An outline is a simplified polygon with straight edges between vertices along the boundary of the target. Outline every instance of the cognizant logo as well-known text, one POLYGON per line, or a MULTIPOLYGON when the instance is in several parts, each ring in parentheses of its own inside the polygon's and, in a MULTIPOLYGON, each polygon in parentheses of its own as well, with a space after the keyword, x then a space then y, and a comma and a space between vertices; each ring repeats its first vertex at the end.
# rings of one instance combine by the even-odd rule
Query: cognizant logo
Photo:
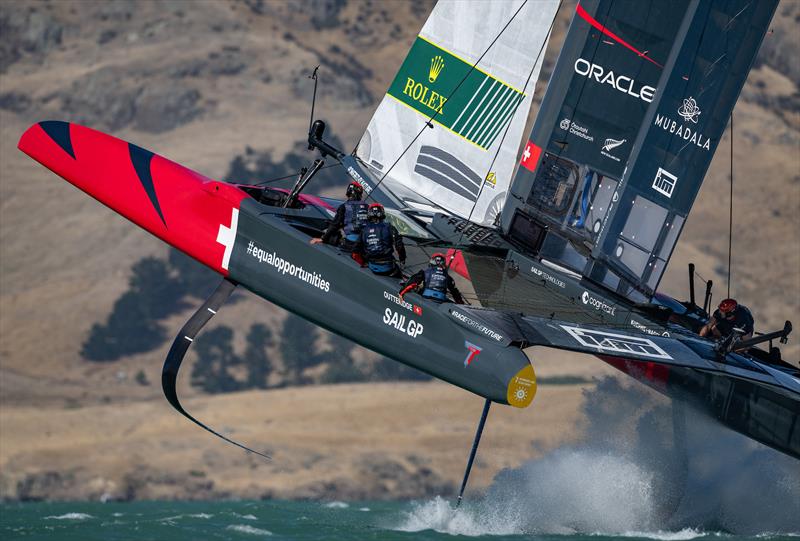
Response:
POLYGON ((613 316, 615 312, 616 307, 612 305, 608 304, 602 300, 594 297, 590 295, 589 291, 584 291, 581 297, 582 303, 592 307, 597 310, 599 310, 613 316))
POLYGON ((574 71, 578 74, 594 80, 602 84, 607 84, 616 90, 642 100, 648 103, 652 102, 656 90, 654 87, 638 83, 633 78, 623 75, 616 75, 613 71, 588 61, 582 58, 578 58, 575 62, 574 67, 574 71))

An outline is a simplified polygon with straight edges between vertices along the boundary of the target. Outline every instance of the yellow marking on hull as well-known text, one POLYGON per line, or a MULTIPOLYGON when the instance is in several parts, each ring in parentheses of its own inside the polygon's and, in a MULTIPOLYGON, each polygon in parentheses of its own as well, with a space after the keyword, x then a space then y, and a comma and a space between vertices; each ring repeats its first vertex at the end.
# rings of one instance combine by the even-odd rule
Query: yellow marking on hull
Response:
POLYGON ((537 389, 535 372, 532 366, 529 364, 520 370, 510 381, 507 388, 507 400, 510 405, 519 408, 525 408, 529 406, 535 396, 537 389))

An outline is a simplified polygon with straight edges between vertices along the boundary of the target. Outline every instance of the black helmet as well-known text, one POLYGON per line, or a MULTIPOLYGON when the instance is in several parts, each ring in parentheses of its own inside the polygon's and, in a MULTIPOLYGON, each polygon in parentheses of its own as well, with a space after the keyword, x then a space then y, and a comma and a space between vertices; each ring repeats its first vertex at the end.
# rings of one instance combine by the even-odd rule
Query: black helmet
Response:
POLYGON ((441 269, 445 269, 446 265, 446 258, 444 254, 440 253, 434 253, 431 257, 429 261, 429 267, 437 267, 441 269))
POLYGON ((381 221, 385 219, 385 211, 383 205, 378 203, 374 203, 369 206, 367 214, 368 220, 373 221, 381 221))
POLYGON ((363 187, 356 182, 351 182, 347 187, 346 194, 347 199, 360 200, 363 194, 363 187))

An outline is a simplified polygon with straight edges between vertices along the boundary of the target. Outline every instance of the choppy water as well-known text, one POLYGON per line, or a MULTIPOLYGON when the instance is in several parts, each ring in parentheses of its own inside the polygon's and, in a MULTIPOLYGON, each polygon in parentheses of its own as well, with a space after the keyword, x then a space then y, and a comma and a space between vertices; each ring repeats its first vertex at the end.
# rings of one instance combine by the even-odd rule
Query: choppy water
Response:
POLYGON ((600 541, 607 538, 654 539, 658 541, 772 539, 800 540, 800 465, 796 460, 754 442, 694 413, 686 416, 683 444, 676 444, 671 406, 643 386, 623 386, 614 378, 601 380, 585 397, 583 408, 587 422, 585 441, 558 447, 516 468, 500 471, 483 495, 469 490, 465 502, 457 512, 450 501, 437 497, 417 502, 200 502, 58 503, 7 504, 0 506, 0 539, 60 540, 242 540, 263 538, 273 540, 447 540, 478 537, 500 541, 524 539, 572 541, 600 541))
POLYGON ((0 507, 0 538, 6 541, 20 539, 94 541, 137 540, 251 540, 256 539, 310 541, 335 540, 452 540, 459 537, 481 537, 499 541, 527 539, 570 541, 601 541, 612 538, 676 541, 708 539, 737 541, 747 539, 766 541, 774 539, 800 538, 800 534, 786 535, 763 533, 749 537, 690 528, 671 531, 602 531, 533 533, 520 530, 520 523, 508 520, 500 514, 489 512, 483 503, 468 503, 456 512, 449 502, 437 498, 426 502, 410 503, 365 502, 355 503, 333 502, 183 502, 85 503, 41 503, 7 504, 0 507))

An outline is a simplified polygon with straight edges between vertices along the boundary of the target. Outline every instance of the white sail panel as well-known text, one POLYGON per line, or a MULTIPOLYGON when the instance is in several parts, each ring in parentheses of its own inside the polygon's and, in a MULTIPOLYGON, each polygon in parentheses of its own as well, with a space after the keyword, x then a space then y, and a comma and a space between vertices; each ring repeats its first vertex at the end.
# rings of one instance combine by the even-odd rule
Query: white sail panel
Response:
POLYGON ((357 155, 381 175, 390 170, 383 185, 391 190, 399 185, 408 189, 396 189, 397 193, 412 191, 447 211, 480 224, 491 225, 502 208, 515 166, 517 152, 541 65, 550 27, 558 6, 557 0, 515 0, 509 1, 439 0, 370 122, 357 150, 357 155), (414 141, 432 115, 431 127, 414 141), (470 68, 484 55, 475 68, 470 68))

